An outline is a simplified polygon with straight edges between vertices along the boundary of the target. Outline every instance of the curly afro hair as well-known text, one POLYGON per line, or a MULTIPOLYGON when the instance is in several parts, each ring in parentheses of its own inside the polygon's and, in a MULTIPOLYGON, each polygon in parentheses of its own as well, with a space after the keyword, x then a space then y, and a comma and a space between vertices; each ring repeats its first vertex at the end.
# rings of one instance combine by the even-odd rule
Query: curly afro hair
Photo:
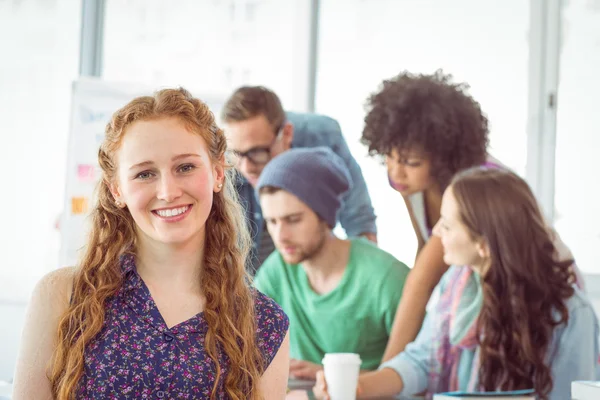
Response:
POLYGON ((479 104, 467 92, 469 86, 465 83, 454 83, 451 75, 445 75, 441 69, 431 75, 412 74, 406 71, 391 79, 383 81, 380 91, 371 95, 367 101, 365 123, 361 142, 369 147, 369 155, 389 155, 393 150, 422 152, 430 158, 433 176, 443 189, 448 185, 454 174, 461 170, 484 163, 486 159, 489 131, 487 118, 482 112, 479 104))

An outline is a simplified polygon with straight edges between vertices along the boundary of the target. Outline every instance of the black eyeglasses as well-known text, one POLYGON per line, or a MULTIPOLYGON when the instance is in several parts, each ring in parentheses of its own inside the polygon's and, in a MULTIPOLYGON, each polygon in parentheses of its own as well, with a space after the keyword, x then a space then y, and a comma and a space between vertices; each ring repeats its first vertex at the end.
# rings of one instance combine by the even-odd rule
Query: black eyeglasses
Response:
POLYGON ((263 165, 269 162, 272 157, 271 152, 273 146, 281 135, 282 129, 284 124, 282 124, 280 128, 275 131, 276 133, 274 138, 271 143, 267 146, 260 146, 252 148, 244 152, 242 152, 235 150, 231 150, 232 160, 234 164, 238 164, 243 158, 247 158, 251 162, 256 165, 263 165))

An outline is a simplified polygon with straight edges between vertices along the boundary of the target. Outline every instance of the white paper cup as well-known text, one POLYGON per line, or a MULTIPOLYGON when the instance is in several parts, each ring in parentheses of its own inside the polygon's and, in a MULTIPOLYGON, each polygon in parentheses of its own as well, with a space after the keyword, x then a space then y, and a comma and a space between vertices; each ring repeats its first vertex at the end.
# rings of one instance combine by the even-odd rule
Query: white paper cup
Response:
POLYGON ((361 361, 359 354, 351 353, 326 353, 323 359, 324 373, 327 384, 327 390, 330 396, 331 400, 355 400, 361 361))

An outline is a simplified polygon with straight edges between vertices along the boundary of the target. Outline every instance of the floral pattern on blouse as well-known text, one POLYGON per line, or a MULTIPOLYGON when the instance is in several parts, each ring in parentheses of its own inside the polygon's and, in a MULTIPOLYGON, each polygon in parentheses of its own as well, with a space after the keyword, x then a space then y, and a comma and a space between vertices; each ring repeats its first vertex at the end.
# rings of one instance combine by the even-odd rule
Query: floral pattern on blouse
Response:
MULTIPOLYGON (((86 346, 84 354, 84 373, 79 383, 77 399, 209 399, 215 381, 216 368, 204 348, 204 340, 208 327, 202 313, 168 329, 147 287, 136 271, 134 255, 123 255, 121 261, 124 279, 123 285, 119 292, 107 302, 103 328, 94 340, 86 346)), ((267 366, 271 363, 285 337, 289 324, 288 318, 278 304, 256 290, 255 304, 257 323, 257 342, 267 366)), ((222 372, 217 391, 219 399, 225 399, 224 384, 228 364, 227 357, 221 352, 218 356, 222 372)))

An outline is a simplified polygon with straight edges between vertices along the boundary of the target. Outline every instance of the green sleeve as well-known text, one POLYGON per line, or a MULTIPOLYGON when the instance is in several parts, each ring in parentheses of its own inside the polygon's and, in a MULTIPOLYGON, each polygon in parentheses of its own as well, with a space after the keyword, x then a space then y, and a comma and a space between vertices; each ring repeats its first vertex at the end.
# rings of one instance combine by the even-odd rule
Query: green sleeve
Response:
POLYGON ((274 261, 273 254, 267 258, 258 270, 254 278, 253 284, 255 288, 267 296, 274 300, 279 304, 279 300, 277 297, 277 292, 274 288, 274 283, 276 278, 272 272, 276 266, 272 264, 276 263, 274 261))

